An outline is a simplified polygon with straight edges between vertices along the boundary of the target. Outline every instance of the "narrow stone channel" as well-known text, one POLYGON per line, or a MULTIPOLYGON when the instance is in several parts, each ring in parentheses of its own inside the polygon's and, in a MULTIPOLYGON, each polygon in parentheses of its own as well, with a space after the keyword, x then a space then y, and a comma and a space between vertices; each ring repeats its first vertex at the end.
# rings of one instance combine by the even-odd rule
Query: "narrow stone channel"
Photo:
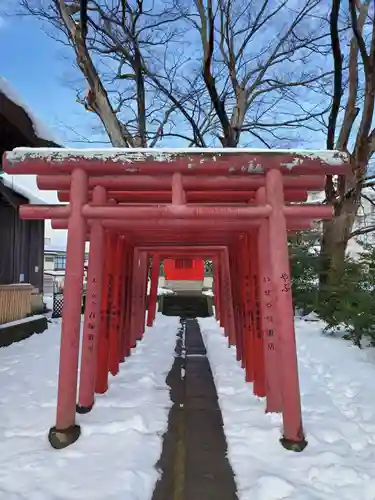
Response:
POLYGON ((152 500, 237 500, 236 487, 232 470, 227 457, 227 446, 223 429, 223 422, 212 374, 197 320, 181 320, 177 337, 175 361, 166 380, 171 389, 171 397, 173 404, 169 416, 168 430, 164 436, 162 453, 158 465, 162 476, 156 485, 152 500))

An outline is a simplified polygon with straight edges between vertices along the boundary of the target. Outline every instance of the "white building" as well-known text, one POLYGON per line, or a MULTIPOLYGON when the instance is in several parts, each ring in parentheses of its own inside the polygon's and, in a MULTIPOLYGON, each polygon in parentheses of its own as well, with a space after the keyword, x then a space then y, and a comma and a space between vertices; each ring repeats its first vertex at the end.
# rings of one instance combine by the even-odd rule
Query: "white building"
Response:
MULTIPOLYGON (((355 258, 364 250, 363 244, 375 244, 375 189, 371 188, 365 188, 362 193, 361 204, 353 231, 372 227, 373 230, 363 235, 351 238, 348 243, 347 252, 348 256, 355 258)), ((310 194, 309 201, 313 203, 323 202, 325 196, 324 192, 315 192, 310 194)))
MULTIPOLYGON (((48 295, 53 293, 53 291, 61 287, 61 285, 65 277, 66 269, 66 245, 62 246, 53 244, 50 238, 45 238, 44 257, 44 293, 48 295)), ((86 249, 86 264, 87 266, 88 253, 88 249, 86 249)))

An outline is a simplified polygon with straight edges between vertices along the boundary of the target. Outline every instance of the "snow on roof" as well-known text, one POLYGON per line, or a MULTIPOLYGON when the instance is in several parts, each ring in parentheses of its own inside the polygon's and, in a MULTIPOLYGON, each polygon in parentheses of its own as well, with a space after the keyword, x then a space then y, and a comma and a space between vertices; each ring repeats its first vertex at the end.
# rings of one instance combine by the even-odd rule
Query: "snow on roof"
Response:
POLYGON ((1 178, 0 182, 1 182, 7 187, 28 200, 30 204, 37 205, 46 204, 46 202, 38 197, 31 193, 27 190, 15 184, 12 178, 10 176, 10 178, 6 175, 2 175, 1 178))
POLYGON ((44 249, 45 253, 59 253, 66 252, 66 244, 65 246, 49 245, 45 245, 44 249))
POLYGON ((11 101, 18 106, 22 108, 29 117, 32 123, 34 131, 36 136, 43 140, 57 144, 61 143, 52 133, 32 112, 23 102, 17 94, 11 87, 7 80, 0 76, 0 93, 4 94, 11 101))
MULTIPOLYGON (((118 162, 131 163, 147 161, 152 157, 153 161, 160 162, 170 162, 175 160, 179 156, 184 155, 192 158, 200 155, 204 157, 210 156, 210 161, 217 161, 218 158, 229 155, 241 155, 245 154, 270 156, 279 155, 288 157, 288 162, 281 165, 291 169, 306 159, 318 160, 329 165, 340 165, 349 161, 348 154, 340 151, 320 150, 276 149, 228 148, 107 148, 82 149, 60 148, 26 148, 22 147, 6 153, 7 161, 23 161, 25 157, 47 159, 53 161, 58 161, 87 159, 110 160, 118 162), (290 162, 290 157, 294 158, 290 162)), ((205 162, 203 157, 200 162, 205 162)), ((253 169, 257 168, 256 164, 253 169)))
MULTIPOLYGON (((55 244, 45 244, 44 249, 45 253, 57 253, 66 252, 67 247, 66 243, 61 245, 55 244)), ((87 248, 85 251, 85 254, 88 254, 87 248)), ((85 265, 89 263, 85 261, 85 265)))
POLYGON ((57 277, 60 276, 62 277, 65 276, 66 272, 65 270, 44 270, 44 274, 57 277))

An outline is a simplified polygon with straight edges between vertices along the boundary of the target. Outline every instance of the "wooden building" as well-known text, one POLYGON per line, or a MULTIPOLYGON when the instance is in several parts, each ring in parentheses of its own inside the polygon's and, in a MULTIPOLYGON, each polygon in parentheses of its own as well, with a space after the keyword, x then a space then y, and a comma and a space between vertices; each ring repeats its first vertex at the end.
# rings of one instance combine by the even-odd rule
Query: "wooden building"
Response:
MULTIPOLYGON (((31 203, 44 203, 12 182, 12 178, 1 174, 1 161, 3 153, 16 147, 58 147, 58 145, 47 137, 42 137, 39 130, 40 126, 33 117, 29 110, 19 101, 10 88, 7 82, 0 77, 0 287, 2 291, 2 322, 6 321, 8 315, 6 309, 10 306, 9 297, 4 299, 4 295, 16 287, 8 287, 3 285, 30 284, 42 294, 43 288, 44 247, 44 221, 24 221, 19 218, 18 211, 20 205, 31 203), (8 304, 5 308, 4 302, 8 304)), ((8 321, 21 318, 14 317, 15 312, 8 321)), ((22 291, 22 286, 17 287, 22 291)))
POLYGON ((15 283, 30 283, 41 292, 43 288, 44 240, 44 221, 23 221, 18 216, 18 209, 20 205, 30 203, 30 199, 26 194, 20 193, 18 189, 14 187, 4 179, 0 179, 0 285, 5 285, 15 283))

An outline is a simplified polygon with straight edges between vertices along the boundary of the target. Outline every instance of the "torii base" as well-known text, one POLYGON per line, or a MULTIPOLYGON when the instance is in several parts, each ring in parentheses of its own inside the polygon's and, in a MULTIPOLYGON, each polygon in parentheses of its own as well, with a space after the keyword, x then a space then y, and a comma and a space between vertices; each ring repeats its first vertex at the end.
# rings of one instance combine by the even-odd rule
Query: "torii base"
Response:
POLYGON ((76 413, 81 414, 87 414, 93 409, 94 405, 94 403, 93 403, 89 406, 81 406, 77 404, 76 407, 76 413))
POLYGON ((281 446, 282 445, 287 451, 302 452, 307 447, 308 443, 305 438, 299 441, 293 441, 284 437, 280 439, 281 446))
POLYGON ((67 447, 77 441, 81 433, 81 429, 79 425, 75 425, 63 430, 59 430, 55 427, 50 428, 48 436, 49 441, 51 445, 54 449, 62 449, 67 447))

